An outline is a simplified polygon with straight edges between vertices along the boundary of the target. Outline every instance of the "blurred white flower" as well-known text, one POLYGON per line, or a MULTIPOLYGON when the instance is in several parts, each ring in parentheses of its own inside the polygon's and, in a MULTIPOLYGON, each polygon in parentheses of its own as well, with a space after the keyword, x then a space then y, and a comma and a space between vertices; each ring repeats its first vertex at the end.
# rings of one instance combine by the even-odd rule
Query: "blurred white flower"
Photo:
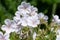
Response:
POLYGON ((32 16, 34 17, 30 17, 26 20, 28 21, 28 26, 33 27, 37 27, 38 24, 40 24, 40 20, 38 20, 38 16, 32 16))
POLYGON ((59 16, 57 15, 53 15, 53 21, 56 21, 57 22, 59 18, 59 16))
POLYGON ((18 20, 16 20, 14 19, 11 27, 16 31, 13 31, 17 33, 18 35, 23 27, 21 24, 22 23, 18 20))
POLYGON ((39 20, 36 18, 39 17, 36 15, 39 15, 37 13, 38 9, 35 7, 30 5, 30 3, 22 2, 21 5, 18 6, 18 11, 16 11, 15 16, 13 19, 19 23, 16 24, 21 24, 23 26, 34 26, 32 27, 37 26, 38 23, 39 25, 39 20), (35 18, 31 18, 34 16, 37 16, 37 17, 35 18))
POLYGON ((30 8, 30 12, 38 12, 38 9, 36 7, 32 6, 30 8))
POLYGON ((24 2, 22 2, 21 5, 18 6, 18 11, 20 11, 15 13, 18 14, 19 12, 20 16, 22 12, 22 15, 28 16, 29 14, 30 16, 33 15, 33 16, 37 13, 34 13, 38 11, 38 9, 36 7, 32 6, 28 3, 24 2))
POLYGON ((59 16, 57 15, 53 15, 53 19, 57 21, 59 18, 59 16))
POLYGON ((58 35, 56 39, 56 40, 60 40, 60 35, 58 35))
POLYGON ((29 13, 30 8, 28 7, 31 7, 30 3, 22 2, 21 5, 18 6, 18 10, 23 12, 24 13, 29 13))
POLYGON ((28 16, 27 13, 20 11, 16 11, 15 14, 15 16, 17 16, 21 18, 24 17, 28 16))
POLYGON ((42 19, 46 21, 48 20, 48 16, 44 15, 43 13, 39 13, 38 16, 40 20, 42 19))
POLYGON ((32 6, 31 5, 29 12, 30 13, 26 13, 31 16, 37 15, 37 13, 38 9, 36 7, 32 6))
POLYGON ((15 14, 15 16, 19 16, 17 17, 23 16, 23 13, 20 11, 16 11, 15 14))
POLYGON ((60 24, 60 20, 58 15, 53 15, 53 17, 52 21, 58 24, 60 24))
POLYGON ((14 16, 13 19, 17 25, 21 24, 21 20, 20 16, 14 16))
POLYGON ((37 39, 36 38, 36 34, 37 35, 35 31, 33 34, 33 40, 37 39))
POLYGON ((0 40, 11 40, 9 38, 9 34, 3 34, 1 31, 0 34, 0 40))
POLYGON ((27 26, 27 17, 25 16, 21 18, 21 17, 17 15, 17 17, 16 15, 13 19, 17 22, 17 25, 21 24, 23 26, 27 26))
POLYGON ((27 19, 29 17, 23 17, 21 20, 21 25, 23 26, 27 26, 27 22, 28 24, 27 19))
POLYGON ((46 21, 48 20, 48 16, 45 15, 44 18, 45 22, 46 21))
POLYGON ((3 22, 5 22, 5 25, 2 25, 1 29, 4 31, 6 31, 6 33, 10 33, 15 31, 15 28, 14 30, 13 26, 16 27, 13 23, 12 20, 8 19, 7 19, 3 22))
POLYGON ((44 15, 42 12, 38 14, 39 19, 41 19, 45 16, 44 15))
POLYGON ((38 15, 37 12, 31 12, 27 14, 29 16, 27 17, 37 16, 38 15))

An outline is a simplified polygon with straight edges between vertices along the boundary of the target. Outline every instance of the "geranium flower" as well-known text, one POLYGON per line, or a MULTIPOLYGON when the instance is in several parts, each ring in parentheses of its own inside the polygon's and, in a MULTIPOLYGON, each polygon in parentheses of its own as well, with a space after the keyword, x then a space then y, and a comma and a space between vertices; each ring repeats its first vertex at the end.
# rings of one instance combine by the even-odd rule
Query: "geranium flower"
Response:
POLYGON ((4 31, 6 31, 6 33, 10 33, 15 31, 15 28, 14 30, 13 26, 16 27, 13 23, 12 20, 8 19, 7 19, 3 22, 5 22, 5 25, 2 25, 1 29, 4 31))
POLYGON ((18 6, 18 10, 26 14, 27 12, 28 14, 31 6, 30 3, 22 2, 21 5, 18 6))
POLYGON ((21 20, 21 25, 23 26, 27 26, 28 25, 27 22, 28 24, 27 19, 29 17, 23 17, 21 20))
POLYGON ((53 19, 57 21, 59 18, 59 16, 57 15, 53 15, 53 19))
POLYGON ((13 23, 15 25, 11 26, 14 28, 16 33, 19 34, 21 30, 23 27, 21 24, 22 23, 18 20, 16 21, 15 19, 13 23), (18 22, 19 22, 19 23, 18 24, 18 22))
POLYGON ((34 17, 30 17, 26 20, 28 21, 28 26, 33 27, 37 27, 38 24, 40 24, 40 21, 39 21, 37 16, 32 16, 34 17))
POLYGON ((60 20, 58 15, 53 15, 53 20, 51 20, 55 23, 60 24, 60 20))
POLYGON ((11 40, 9 38, 9 34, 3 34, 1 31, 0 34, 0 40, 11 40))
POLYGON ((43 13, 39 13, 38 16, 40 20, 42 19, 46 21, 48 20, 48 16, 44 15, 43 13))
POLYGON ((32 16, 38 15, 37 14, 38 9, 36 7, 32 6, 31 6, 29 12, 28 14, 27 12, 27 15, 32 16))

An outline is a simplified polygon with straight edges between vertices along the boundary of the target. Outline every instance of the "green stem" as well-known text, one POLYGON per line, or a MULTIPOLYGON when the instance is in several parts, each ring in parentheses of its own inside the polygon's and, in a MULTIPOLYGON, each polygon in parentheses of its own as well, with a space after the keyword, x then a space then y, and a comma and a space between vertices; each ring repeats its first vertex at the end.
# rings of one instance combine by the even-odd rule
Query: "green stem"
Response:
POLYGON ((54 2, 52 9, 52 14, 55 14, 57 6, 56 2, 55 4, 54 2))

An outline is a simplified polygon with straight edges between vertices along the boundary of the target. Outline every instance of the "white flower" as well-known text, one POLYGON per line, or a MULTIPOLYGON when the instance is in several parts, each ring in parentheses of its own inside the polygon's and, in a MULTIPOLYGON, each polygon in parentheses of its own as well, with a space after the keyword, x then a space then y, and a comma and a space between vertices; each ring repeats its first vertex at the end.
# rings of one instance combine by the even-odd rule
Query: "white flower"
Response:
POLYGON ((27 26, 28 21, 27 23, 27 17, 23 17, 21 20, 21 25, 23 26, 27 26))
POLYGON ((21 24, 23 26, 27 26, 27 17, 26 16, 22 17, 21 17, 18 15, 13 18, 17 23, 17 25, 21 24))
POLYGON ((37 11, 38 11, 36 7, 32 6, 28 3, 24 2, 22 2, 21 5, 18 6, 18 11, 16 11, 15 16, 13 19, 17 22, 19 22, 16 24, 21 24, 22 26, 37 26, 38 23, 39 25, 39 20, 37 18, 33 18, 31 17, 39 15, 37 13, 37 11), (30 17, 33 19, 28 18, 30 17), (35 19, 35 20, 34 21, 34 19, 35 19), (33 25, 33 23, 34 23, 34 24, 33 25), (30 24, 31 24, 32 25, 30 25, 30 24))
POLYGON ((15 14, 15 16, 21 17, 19 16, 24 14, 20 11, 16 11, 15 14))
POLYGON ((33 40, 37 39, 36 38, 36 34, 37 35, 35 31, 33 34, 33 40))
POLYGON ((28 3, 24 2, 22 2, 21 5, 18 6, 18 11, 14 14, 17 15, 21 15, 26 17, 27 16, 32 16, 37 15, 37 11, 38 11, 36 7, 32 6, 28 3))
POLYGON ((30 12, 37 12, 38 10, 36 7, 32 6, 30 8, 30 12))
POLYGON ((13 26, 16 27, 13 23, 12 20, 8 19, 5 20, 5 25, 2 25, 1 29, 4 31, 6 31, 6 33, 10 33, 15 31, 13 27, 13 26))
POLYGON ((48 16, 44 15, 43 13, 39 13, 38 16, 40 20, 42 19, 46 21, 48 20, 48 16))
POLYGON ((47 21, 48 20, 48 16, 44 16, 44 20, 47 21))
POLYGON ((58 24, 60 24, 60 20, 58 15, 53 15, 53 17, 52 21, 58 24))
POLYGON ((29 12, 30 13, 26 13, 31 16, 37 15, 37 11, 38 11, 36 7, 32 6, 31 5, 29 12))
POLYGON ((17 25, 20 24, 21 24, 21 20, 20 16, 14 16, 13 19, 17 25))
POLYGON ((56 40, 60 40, 60 35, 58 35, 56 39, 56 40))
POLYGON ((37 16, 32 16, 34 17, 30 17, 26 20, 28 21, 28 26, 35 27, 37 27, 38 24, 40 24, 40 21, 39 21, 37 16))
POLYGON ((45 16, 44 15, 43 13, 39 13, 38 15, 39 19, 41 19, 45 16))
POLYGON ((31 12, 27 14, 29 18, 31 16, 32 17, 33 16, 37 16, 38 15, 37 12, 31 12))
POLYGON ((58 20, 59 18, 59 16, 57 15, 53 15, 54 20, 58 20))
POLYGON ((58 21, 59 17, 58 15, 53 15, 53 21, 58 21))
POLYGON ((20 11, 16 11, 15 14, 15 16, 17 16, 21 18, 25 16, 28 16, 27 13, 20 11))
POLYGON ((9 38, 9 34, 4 34, 4 36, 2 32, 0 32, 0 40, 11 40, 9 38))
POLYGON ((29 7, 31 7, 30 3, 22 2, 21 5, 18 6, 18 10, 23 12, 24 13, 29 13, 29 9, 30 11, 29 7))

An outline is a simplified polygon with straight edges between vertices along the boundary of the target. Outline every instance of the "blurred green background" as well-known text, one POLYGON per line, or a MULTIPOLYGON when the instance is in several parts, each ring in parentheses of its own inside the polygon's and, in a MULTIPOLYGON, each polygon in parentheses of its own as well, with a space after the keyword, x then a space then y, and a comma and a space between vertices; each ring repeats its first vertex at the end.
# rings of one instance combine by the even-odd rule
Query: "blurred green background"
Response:
POLYGON ((18 5, 20 5, 22 1, 25 1, 31 3, 31 5, 32 5, 38 8, 38 13, 41 12, 42 12, 47 15, 49 16, 48 24, 49 23, 50 23, 52 18, 52 14, 58 14, 59 16, 60 10, 60 0, 0 0, 0 27, 4 22, 4 20, 8 18, 11 19, 12 19, 17 9, 18 5))

